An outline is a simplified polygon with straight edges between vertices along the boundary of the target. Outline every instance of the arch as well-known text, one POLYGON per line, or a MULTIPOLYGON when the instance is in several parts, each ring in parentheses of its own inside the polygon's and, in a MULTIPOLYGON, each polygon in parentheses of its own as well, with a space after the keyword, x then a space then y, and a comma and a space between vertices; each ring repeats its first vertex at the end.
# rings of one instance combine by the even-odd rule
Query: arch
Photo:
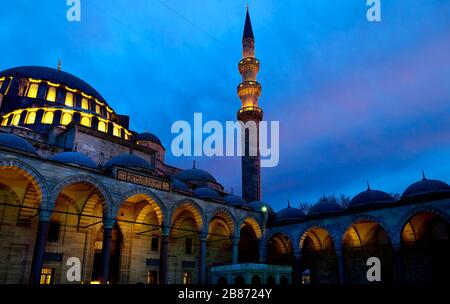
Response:
POLYGON ((271 238, 277 235, 281 235, 289 240, 293 245, 294 243, 294 239, 290 233, 281 229, 274 229, 264 235, 264 244, 266 247, 271 238))
POLYGON ((303 250, 305 240, 311 233, 311 239, 314 243, 314 247, 318 250, 329 249, 334 249, 336 245, 336 241, 334 236, 330 232, 329 228, 323 225, 319 224, 313 224, 306 227, 301 232, 298 236, 298 238, 295 244, 298 244, 300 251, 303 250), (330 242, 329 246, 326 246, 326 238, 329 238, 330 242), (326 248, 330 247, 332 248, 326 248))
POLYGON ((256 274, 252 276, 251 280, 251 284, 254 285, 261 285, 262 281, 261 282, 261 277, 258 275, 256 274))
POLYGON ((239 275, 235 277, 234 280, 234 284, 239 285, 245 285, 246 281, 245 283, 245 278, 241 275, 239 275))
POLYGON ((130 191, 122 195, 121 202, 119 205, 114 208, 113 214, 117 216, 117 212, 118 213, 122 204, 127 201, 133 198, 144 201, 147 201, 147 204, 143 206, 137 215, 135 221, 138 223, 142 223, 144 220, 146 215, 153 209, 155 210, 159 223, 162 226, 168 223, 168 213, 162 201, 154 192, 149 189, 142 187, 135 187, 130 191))
POLYGON ((189 211, 193 216, 197 226, 198 230, 205 232, 205 228, 204 226, 206 222, 204 215, 200 206, 194 201, 190 199, 183 199, 174 204, 170 213, 170 226, 173 227, 176 219, 179 214, 184 211, 189 211))
POLYGON ((208 233, 211 230, 213 222, 217 219, 221 219, 226 225, 230 236, 235 236, 237 232, 236 231, 236 220, 232 213, 227 209, 223 207, 216 207, 211 213, 211 217, 208 223, 208 233))
POLYGON ((267 264, 288 265, 294 265, 295 260, 294 245, 292 239, 289 234, 281 231, 277 232, 273 231, 264 243, 265 249, 267 256, 267 264))
MULTIPOLYGON (((375 216, 364 214, 361 215, 356 216, 358 217, 352 217, 350 220, 350 224, 349 222, 346 226, 345 225, 343 230, 339 231, 339 238, 340 242, 335 244, 341 248, 342 248, 344 238, 348 230, 352 228, 355 224, 365 222, 371 222, 380 226, 386 234, 389 239, 389 243, 392 244, 393 237, 394 235, 391 230, 390 228, 382 218, 375 216)), ((357 237, 361 238, 361 236, 359 232, 357 237)))
POLYGON ((254 232, 255 232, 257 238, 260 240, 262 239, 262 230, 260 225, 256 219, 252 217, 249 216, 244 218, 240 221, 239 230, 246 224, 247 224, 252 227, 254 232))

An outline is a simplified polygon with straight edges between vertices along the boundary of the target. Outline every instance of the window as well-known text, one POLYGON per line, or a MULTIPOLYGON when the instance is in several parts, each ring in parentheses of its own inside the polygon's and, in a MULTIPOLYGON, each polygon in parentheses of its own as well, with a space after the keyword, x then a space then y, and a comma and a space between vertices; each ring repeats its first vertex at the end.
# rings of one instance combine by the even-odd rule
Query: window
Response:
POLYGON ((188 285, 186 284, 191 284, 192 278, 192 273, 190 272, 184 272, 183 275, 183 284, 188 285))
POLYGON ((51 124, 53 123, 54 113, 50 111, 46 112, 45 112, 42 119, 42 123, 45 124, 51 124))
POLYGON ((74 96, 72 92, 67 91, 66 93, 65 100, 65 104, 66 106, 73 107, 74 105, 74 96))
POLYGON ((159 242, 159 238, 157 237, 153 237, 151 243, 151 250, 154 251, 158 251, 159 242))
POLYGON ((60 224, 59 222, 50 222, 49 225, 47 241, 50 242, 56 242, 59 240, 60 224))
POLYGON ((12 125, 17 126, 18 126, 18 125, 20 121, 20 114, 16 114, 13 116, 12 125))
POLYGON ((61 125, 68 125, 72 120, 72 114, 68 112, 63 112, 61 118, 61 125))
POLYGON ((8 122, 9 116, 4 118, 3 117, 2 124, 0 125, 5 126, 6 126, 8 122))
POLYGON ((35 98, 37 97, 37 93, 38 91, 39 85, 35 83, 31 83, 28 89, 27 96, 27 97, 31 98, 35 98))
POLYGON ((149 271, 147 275, 147 284, 157 284, 158 282, 158 272, 156 271, 149 271))
POLYGON ((42 268, 40 280, 40 284, 53 284, 55 269, 53 268, 44 268, 46 267, 42 268))
POLYGON ((26 117, 25 124, 34 124, 35 122, 36 117, 36 113, 35 111, 31 111, 29 112, 28 112, 26 117))
POLYGON ((99 120, 98 125, 98 130, 102 132, 107 132, 107 123, 105 121, 99 120))
POLYGON ((2 88, 4 80, 4 78, 2 79, 0 79, 0 90, 2 88))
POLYGON ((82 116, 81 121, 80 120, 81 125, 83 125, 89 127, 91 126, 91 118, 88 116, 82 116))
POLYGON ((97 114, 101 114, 101 109, 100 105, 96 104, 95 111, 97 114))
POLYGON ((113 135, 117 137, 121 137, 120 127, 116 126, 114 126, 113 129, 113 135))
POLYGON ((192 254, 192 238, 186 238, 185 249, 185 253, 188 254, 192 254))
POLYGON ((86 98, 84 97, 83 96, 81 105, 82 109, 90 110, 89 109, 89 100, 86 98))
MULTIPOLYGON (((55 102, 56 100, 56 94, 57 90, 56 87, 49 85, 48 87, 46 99, 48 101, 55 102)), ((31 87, 30 88, 31 90, 31 87)))

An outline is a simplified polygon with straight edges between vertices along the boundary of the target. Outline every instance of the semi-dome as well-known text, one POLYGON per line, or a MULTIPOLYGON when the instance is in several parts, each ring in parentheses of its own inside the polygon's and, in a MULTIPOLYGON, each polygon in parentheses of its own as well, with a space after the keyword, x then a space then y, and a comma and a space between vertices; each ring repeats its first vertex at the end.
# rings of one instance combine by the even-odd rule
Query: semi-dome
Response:
POLYGON ((438 180, 430 179, 423 177, 423 179, 411 185, 403 192, 402 197, 412 197, 426 194, 435 193, 450 193, 450 186, 446 183, 442 181, 438 180))
POLYGON ((162 145, 160 140, 157 136, 152 133, 148 132, 145 132, 137 134, 136 139, 138 141, 149 141, 157 144, 162 145))
POLYGON ((368 188, 367 190, 360 193, 353 197, 349 204, 349 208, 360 207, 370 206, 372 205, 390 203, 394 202, 395 200, 391 195, 385 192, 368 188))
POLYGON ((148 162, 142 158, 130 153, 125 153, 114 157, 107 162, 104 167, 107 168, 114 166, 118 166, 136 168, 143 169, 152 170, 152 168, 149 162, 148 162))
POLYGON ((189 191, 189 187, 183 182, 179 180, 175 179, 171 182, 172 189, 177 190, 185 191, 189 191))
POLYGON ((247 203, 241 197, 233 194, 229 194, 225 196, 224 199, 227 204, 237 206, 244 205, 247 203))
POLYGON ((324 198, 319 201, 319 202, 312 206, 311 207, 308 212, 308 215, 315 215, 322 214, 337 213, 341 211, 342 211, 343 207, 334 200, 324 198))
POLYGON ((288 207, 281 210, 276 214, 275 219, 276 222, 286 222, 293 221, 301 219, 305 217, 305 213, 301 210, 298 208, 291 207, 289 203, 288 207))
POLYGON ((194 167, 194 168, 186 170, 183 171, 175 175, 174 178, 180 180, 184 182, 194 181, 203 182, 208 182, 217 183, 216 179, 209 173, 208 172, 194 167))
POLYGON ((32 153, 36 153, 36 151, 34 147, 26 140, 16 135, 5 133, 0 133, 0 145, 19 150, 32 153))
POLYGON ((95 168, 97 167, 95 163, 90 158, 83 154, 79 152, 63 152, 55 155, 50 158, 50 160, 56 161, 62 163, 74 164, 88 167, 95 168))
POLYGON ((201 198, 214 199, 222 199, 222 198, 218 193, 217 191, 208 187, 201 187, 194 190, 195 195, 196 195, 201 198))
POLYGON ((248 204, 248 206, 249 206, 256 211, 263 212, 269 211, 267 212, 273 213, 273 210, 269 204, 259 201, 253 201, 248 204))
POLYGON ((105 99, 91 86, 83 80, 69 73, 56 69, 47 67, 35 66, 22 66, 5 70, 0 73, 0 77, 5 76, 11 76, 15 75, 26 78, 42 79, 55 83, 67 86, 73 89, 77 89, 102 101, 105 102, 105 99))

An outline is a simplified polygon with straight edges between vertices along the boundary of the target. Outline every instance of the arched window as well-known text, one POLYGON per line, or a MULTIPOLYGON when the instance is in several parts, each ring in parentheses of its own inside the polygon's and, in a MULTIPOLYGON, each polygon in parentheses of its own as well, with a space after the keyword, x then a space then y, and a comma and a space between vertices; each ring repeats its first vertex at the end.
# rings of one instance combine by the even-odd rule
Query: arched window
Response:
POLYGON ((105 121, 99 120, 98 125, 98 130, 102 132, 107 132, 107 123, 105 121))
POLYGON ((71 107, 75 106, 74 105, 74 96, 72 92, 68 91, 66 92, 65 101, 65 105, 71 107))
POLYGON ((15 114, 12 121, 12 125, 17 126, 19 124, 20 120, 20 114, 15 114))
MULTIPOLYGON (((55 102, 56 100, 56 91, 57 93, 56 87, 49 85, 47 92, 46 100, 48 101, 55 102)), ((31 87, 30 88, 31 90, 31 87)))
POLYGON ((0 125, 5 126, 6 126, 8 122, 9 116, 4 118, 3 117, 2 124, 0 125))
POLYGON ((27 96, 27 97, 32 98, 36 98, 39 86, 39 85, 35 83, 31 83, 28 89, 27 96))
POLYGON ((115 125, 113 129, 113 135, 117 137, 121 137, 120 127, 115 125))
POLYGON ((90 110, 89 109, 89 101, 85 96, 84 98, 83 96, 81 105, 82 109, 90 110))
POLYGON ((54 113, 50 111, 46 112, 45 112, 42 119, 42 123, 45 124, 51 124, 53 123, 54 113))
POLYGON ((35 122, 36 116, 36 112, 34 111, 29 111, 26 117, 25 124, 34 124, 35 122))
POLYGON ((72 114, 68 112, 63 112, 61 118, 61 125, 68 125, 72 120, 72 114))
POLYGON ((88 116, 84 116, 86 115, 82 116, 81 121, 80 120, 81 125, 83 125, 89 127, 91 126, 91 118, 88 116))

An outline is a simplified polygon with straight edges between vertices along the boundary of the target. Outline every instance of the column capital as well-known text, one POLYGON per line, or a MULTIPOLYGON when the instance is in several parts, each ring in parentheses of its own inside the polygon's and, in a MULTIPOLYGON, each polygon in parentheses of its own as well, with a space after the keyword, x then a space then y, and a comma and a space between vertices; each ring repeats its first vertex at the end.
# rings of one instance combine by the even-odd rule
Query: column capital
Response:
POLYGON ((104 229, 112 229, 114 226, 116 222, 116 219, 107 217, 104 217, 103 220, 103 225, 104 229))
POLYGON ((51 217, 52 211, 47 209, 39 209, 39 221, 48 222, 49 222, 51 217))
POLYGON ((170 227, 168 226, 161 226, 161 236, 169 236, 170 234, 170 227))

